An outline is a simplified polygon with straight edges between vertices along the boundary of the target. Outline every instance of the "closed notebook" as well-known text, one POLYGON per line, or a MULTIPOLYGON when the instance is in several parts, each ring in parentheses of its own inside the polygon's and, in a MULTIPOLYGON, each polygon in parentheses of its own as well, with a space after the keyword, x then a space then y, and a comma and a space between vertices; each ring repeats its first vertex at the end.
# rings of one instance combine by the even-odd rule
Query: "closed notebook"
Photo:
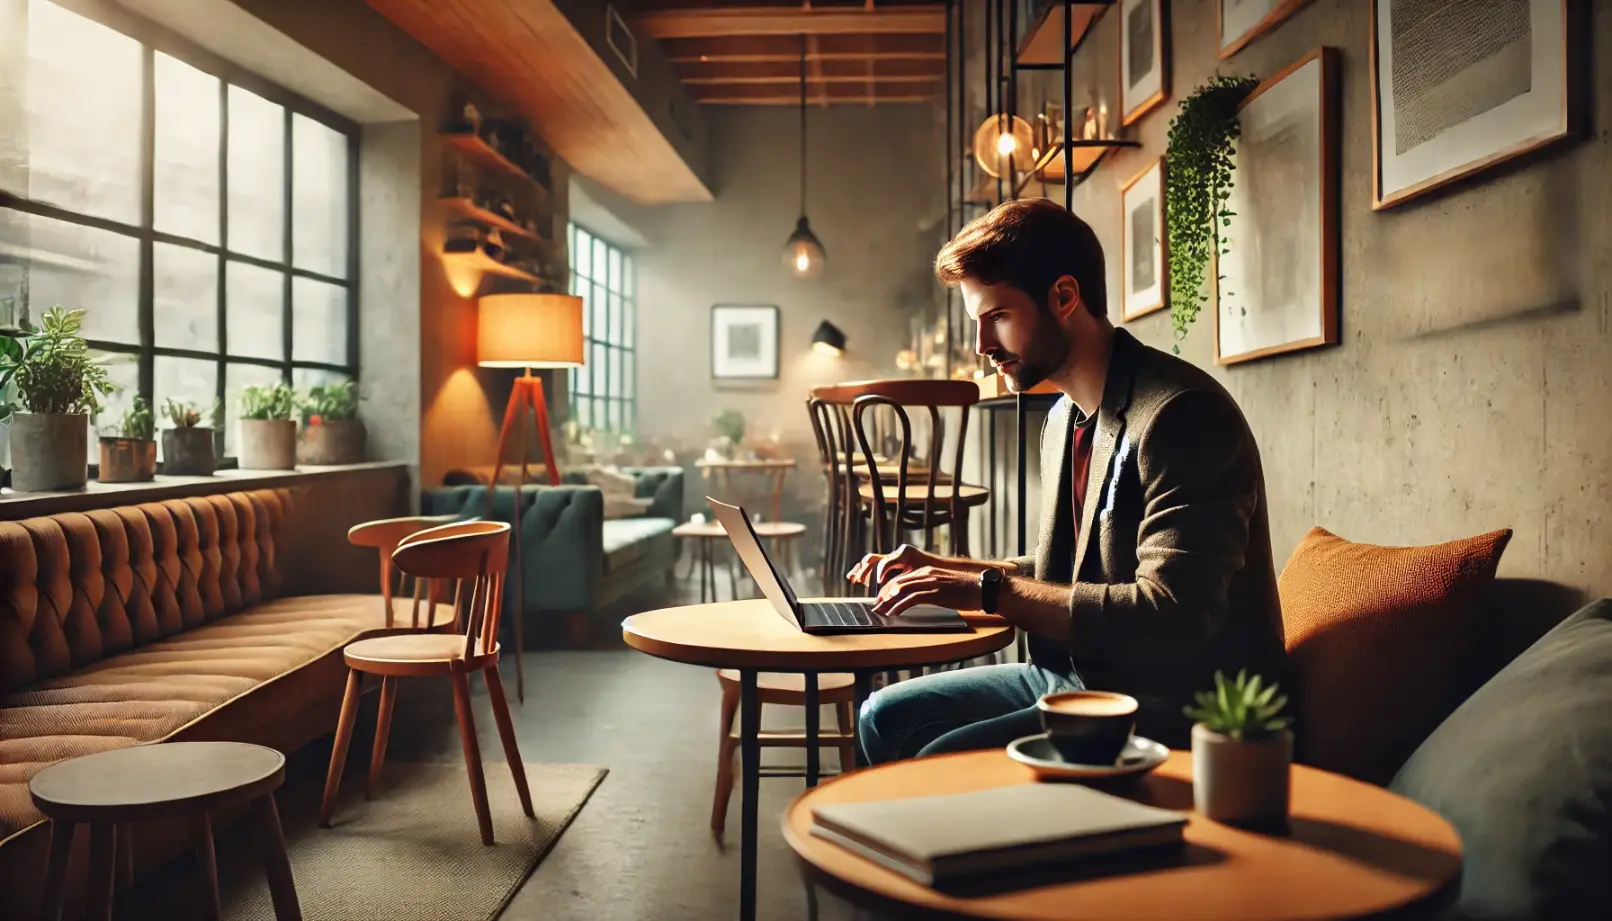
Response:
POLYGON ((1080 785, 1034 783, 999 787, 970 793, 872 802, 821 805, 814 809, 812 833, 928 886, 998 871, 1074 861, 1090 856, 1181 842, 1186 819, 1183 813, 1147 806, 1080 785))

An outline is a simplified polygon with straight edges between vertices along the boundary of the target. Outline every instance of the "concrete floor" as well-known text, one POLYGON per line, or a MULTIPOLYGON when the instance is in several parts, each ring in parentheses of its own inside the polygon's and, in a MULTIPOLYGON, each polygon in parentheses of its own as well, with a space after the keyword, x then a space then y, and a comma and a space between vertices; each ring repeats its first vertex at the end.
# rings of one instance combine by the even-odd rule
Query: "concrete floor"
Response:
MULTIPOLYGON (((708 829, 715 770, 720 688, 712 670, 658 660, 629 649, 620 641, 619 622, 626 613, 682 602, 691 582, 596 617, 590 649, 526 653, 526 701, 511 704, 523 757, 528 763, 584 763, 608 767, 609 775, 501 916, 509 921, 670 921, 737 918, 740 800, 735 789, 723 848, 708 829)), ((758 918, 834 921, 870 917, 817 886, 810 894, 779 831, 779 816, 804 785, 799 779, 764 779, 761 784, 758 918)), ((448 684, 417 678, 401 685, 387 760, 462 762, 448 684)), ((142 885, 138 904, 175 906, 193 883, 187 860, 142 885)), ((331 746, 328 737, 295 754, 288 767, 288 784, 321 785, 331 746)), ((477 728, 488 774, 503 770, 503 756, 482 684, 474 681, 477 728)), ((363 777, 372 735, 376 695, 370 694, 361 710, 346 778, 363 777)), ((765 728, 801 728, 804 719, 797 708, 762 707, 765 728)), ((802 764, 800 752, 765 749, 764 764, 802 764)), ((513 661, 504 662, 506 692, 515 694, 513 661)), ((256 858, 248 849, 232 858, 221 839, 220 861, 256 858)), ((838 766, 833 750, 824 750, 824 770, 838 766)), ((834 726, 832 709, 824 708, 823 726, 834 726)), ((725 577, 719 591, 729 593, 725 577)))

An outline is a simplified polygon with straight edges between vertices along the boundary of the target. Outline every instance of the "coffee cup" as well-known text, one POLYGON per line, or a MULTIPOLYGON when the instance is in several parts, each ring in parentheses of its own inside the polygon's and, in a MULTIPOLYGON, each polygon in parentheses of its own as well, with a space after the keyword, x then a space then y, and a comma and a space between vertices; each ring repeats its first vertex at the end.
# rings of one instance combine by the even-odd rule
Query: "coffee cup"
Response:
POLYGON ((1065 761, 1086 765, 1112 765, 1118 760, 1133 732, 1138 706, 1136 699, 1120 693, 1091 690, 1080 690, 1046 694, 1036 702, 1040 718, 1051 744, 1065 761))

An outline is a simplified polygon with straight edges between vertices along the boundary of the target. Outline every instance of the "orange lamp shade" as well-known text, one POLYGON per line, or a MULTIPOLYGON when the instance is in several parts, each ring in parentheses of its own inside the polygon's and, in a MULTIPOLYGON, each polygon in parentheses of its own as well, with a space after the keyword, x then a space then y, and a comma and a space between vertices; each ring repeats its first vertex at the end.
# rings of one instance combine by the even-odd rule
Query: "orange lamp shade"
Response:
POLYGON ((584 343, 582 319, 583 302, 580 297, 551 293, 533 294, 499 294, 484 296, 478 301, 478 364, 483 367, 526 368, 566 368, 584 366, 584 343))

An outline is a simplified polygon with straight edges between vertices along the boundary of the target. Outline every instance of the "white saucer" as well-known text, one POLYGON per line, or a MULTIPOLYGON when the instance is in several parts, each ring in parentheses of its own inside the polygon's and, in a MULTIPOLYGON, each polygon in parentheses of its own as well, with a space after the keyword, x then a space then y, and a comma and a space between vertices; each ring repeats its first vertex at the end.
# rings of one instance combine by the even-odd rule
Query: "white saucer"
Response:
POLYGON ((1113 765, 1076 764, 1065 760, 1051 744, 1046 733, 1019 738, 1007 746, 1007 753, 1013 759, 1029 767, 1042 777, 1049 779, 1094 780, 1144 774, 1156 768, 1168 758, 1169 749, 1162 744, 1138 735, 1133 735, 1113 765))

